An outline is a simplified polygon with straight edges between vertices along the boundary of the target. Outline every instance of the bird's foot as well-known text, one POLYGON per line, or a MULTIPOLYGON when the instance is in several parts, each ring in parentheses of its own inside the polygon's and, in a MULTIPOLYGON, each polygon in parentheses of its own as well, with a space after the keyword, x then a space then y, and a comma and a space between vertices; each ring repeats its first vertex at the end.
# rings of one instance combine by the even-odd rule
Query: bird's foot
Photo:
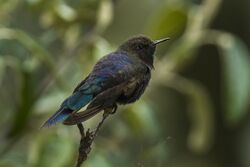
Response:
POLYGON ((114 115, 112 114, 115 114, 118 107, 115 103, 115 105, 111 106, 113 107, 107 108, 104 110, 104 114, 105 116, 110 114, 114 115))
POLYGON ((118 107, 117 104, 113 104, 115 105, 113 106, 111 112, 108 113, 110 114, 115 114, 117 110, 118 107))

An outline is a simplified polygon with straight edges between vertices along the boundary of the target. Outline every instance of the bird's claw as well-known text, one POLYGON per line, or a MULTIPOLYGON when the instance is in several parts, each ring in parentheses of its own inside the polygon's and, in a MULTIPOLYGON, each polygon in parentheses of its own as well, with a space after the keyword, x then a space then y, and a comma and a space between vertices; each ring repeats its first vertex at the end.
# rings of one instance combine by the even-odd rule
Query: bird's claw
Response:
POLYGON ((115 114, 117 110, 117 108, 118 108, 116 104, 112 107, 112 110, 108 113, 111 114, 115 114))

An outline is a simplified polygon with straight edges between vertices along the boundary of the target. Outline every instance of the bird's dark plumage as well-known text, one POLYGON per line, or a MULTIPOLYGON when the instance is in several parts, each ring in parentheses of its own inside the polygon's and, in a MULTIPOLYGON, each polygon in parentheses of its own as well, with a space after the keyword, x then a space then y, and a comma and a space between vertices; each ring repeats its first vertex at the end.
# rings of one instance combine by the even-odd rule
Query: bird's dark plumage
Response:
POLYGON ((129 40, 123 44, 114 52, 104 57, 97 62, 92 71, 85 80, 82 81, 75 89, 72 95, 67 98, 61 105, 60 109, 46 121, 43 127, 48 127, 59 122, 64 122, 64 124, 73 124, 85 121, 101 111, 107 109, 112 108, 118 104, 126 104, 134 102, 141 96, 146 88, 151 77, 151 70, 153 67, 153 55, 155 50, 156 44, 148 38, 139 36, 141 37, 136 37, 129 40), (77 112, 87 104, 89 104, 85 111, 75 114, 71 113, 77 112), (74 119, 71 117, 74 115, 74 119))

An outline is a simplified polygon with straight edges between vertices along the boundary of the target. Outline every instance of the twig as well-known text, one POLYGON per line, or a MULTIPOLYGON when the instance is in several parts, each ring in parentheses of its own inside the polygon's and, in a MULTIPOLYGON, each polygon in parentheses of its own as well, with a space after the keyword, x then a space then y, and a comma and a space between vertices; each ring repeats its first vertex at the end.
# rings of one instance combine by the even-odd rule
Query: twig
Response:
POLYGON ((87 159, 87 157, 91 150, 91 145, 93 141, 94 135, 93 137, 93 132, 90 132, 89 128, 86 133, 85 135, 83 124, 82 126, 82 123, 78 123, 80 124, 77 124, 77 126, 80 132, 81 136, 80 144, 79 149, 79 153, 77 162, 76 167, 80 167, 83 162, 87 159))
POLYGON ((100 129, 107 117, 111 114, 115 113, 117 107, 114 108, 110 110, 104 110, 103 116, 101 121, 98 124, 95 130, 91 132, 89 128, 85 134, 84 129, 82 123, 78 123, 77 126, 81 135, 81 137, 79 149, 79 153, 77 162, 76 167, 80 167, 87 158, 91 150, 91 146, 100 129))

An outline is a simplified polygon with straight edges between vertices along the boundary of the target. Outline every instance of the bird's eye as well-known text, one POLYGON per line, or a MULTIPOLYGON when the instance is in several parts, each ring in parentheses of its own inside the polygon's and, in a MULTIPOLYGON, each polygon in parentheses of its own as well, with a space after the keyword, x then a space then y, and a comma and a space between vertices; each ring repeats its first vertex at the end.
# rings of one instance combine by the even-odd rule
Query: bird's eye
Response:
POLYGON ((137 46, 137 50, 141 50, 145 48, 145 45, 141 44, 138 44, 137 46))

